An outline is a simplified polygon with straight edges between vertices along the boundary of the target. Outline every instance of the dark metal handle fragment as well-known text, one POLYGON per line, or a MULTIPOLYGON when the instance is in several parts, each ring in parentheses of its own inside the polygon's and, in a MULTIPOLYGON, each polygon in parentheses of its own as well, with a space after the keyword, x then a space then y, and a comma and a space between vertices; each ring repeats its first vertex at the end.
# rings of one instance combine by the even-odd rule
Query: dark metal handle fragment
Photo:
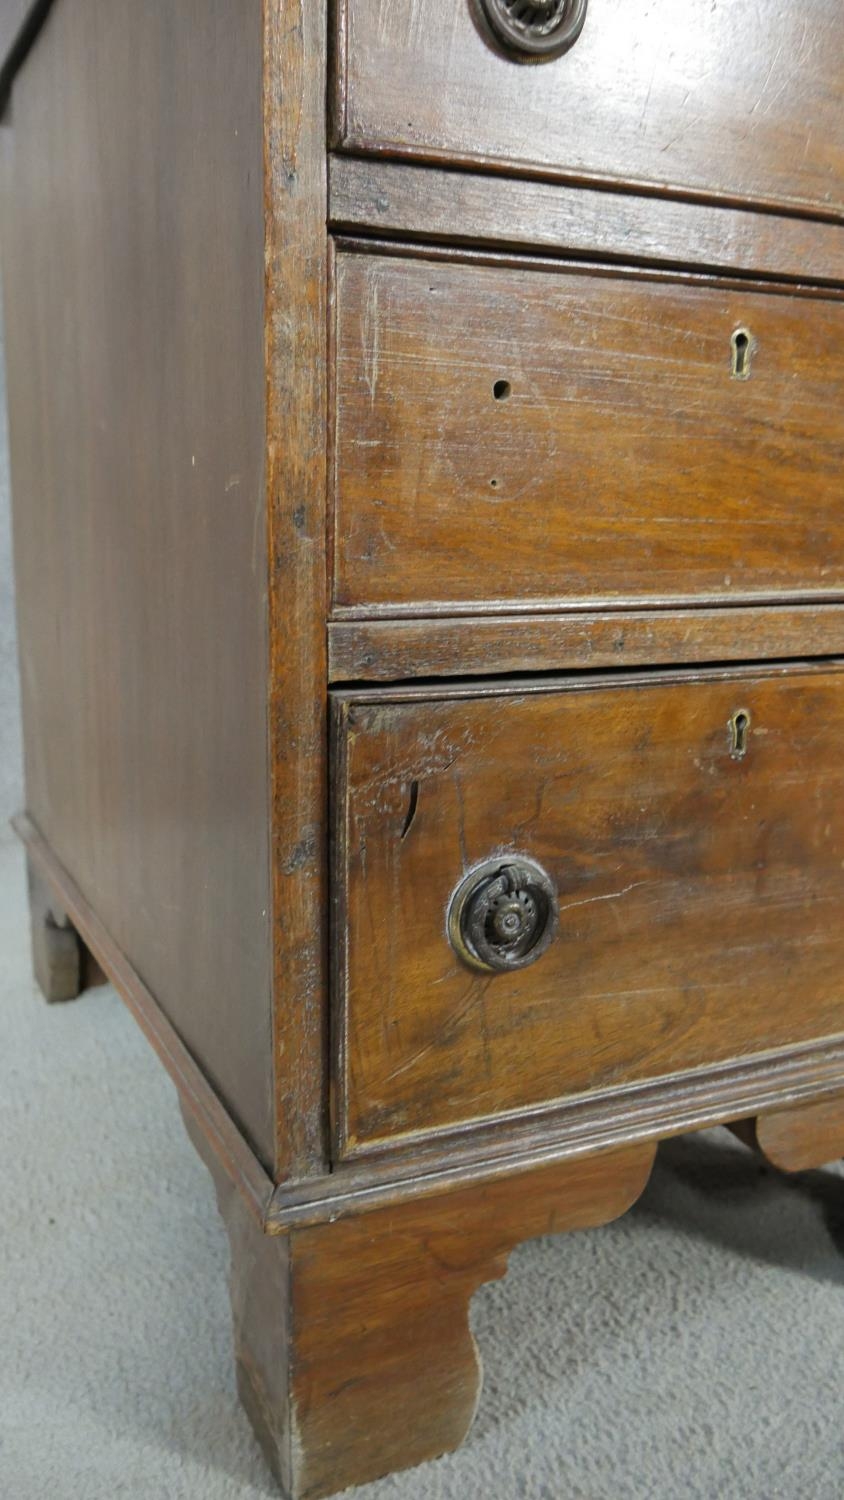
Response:
POLYGON ((485 863, 468 874, 453 894, 448 915, 449 938, 457 954, 472 967, 488 972, 510 971, 523 968, 534 962, 547 948, 557 928, 558 900, 554 884, 541 866, 531 860, 498 858, 485 863))
POLYGON ((525 62, 551 60, 565 53, 580 36, 586 17, 588 0, 480 0, 481 8, 490 30, 497 41, 514 59, 525 62))

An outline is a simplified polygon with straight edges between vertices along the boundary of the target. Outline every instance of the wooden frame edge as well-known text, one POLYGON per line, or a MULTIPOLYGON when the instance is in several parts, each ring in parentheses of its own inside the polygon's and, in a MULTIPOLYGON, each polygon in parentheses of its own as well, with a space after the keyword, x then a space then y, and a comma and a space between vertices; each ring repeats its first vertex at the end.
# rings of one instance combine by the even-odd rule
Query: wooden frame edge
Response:
POLYGON ((621 193, 612 185, 579 186, 509 173, 504 179, 442 162, 432 165, 338 154, 331 157, 329 172, 329 210, 331 227, 337 232, 395 236, 437 243, 496 246, 536 253, 595 257, 719 274, 836 285, 844 281, 844 227, 839 221, 816 220, 754 208, 744 203, 706 203, 646 194, 636 189, 621 193), (654 235, 654 218, 659 220, 661 234, 658 246, 654 235))
POLYGON ((327 6, 306 0, 263 0, 263 46, 265 257, 266 488, 268 539, 269 704, 273 1030, 276 1177, 297 1178, 319 1174, 328 1168, 327 719, 327 588, 323 542, 326 534, 328 277, 326 112, 327 94, 327 6))
POLYGON ((844 604, 804 604, 679 608, 675 610, 620 609, 583 613, 573 610, 470 617, 445 615, 391 620, 333 621, 329 626, 329 677, 332 685, 355 681, 389 683, 421 677, 463 677, 675 665, 702 661, 743 662, 812 657, 821 646, 823 656, 844 653, 844 604))
POLYGON ((653 200, 704 207, 732 209, 736 208, 777 217, 797 219, 812 224, 842 224, 844 212, 837 209, 826 209, 818 202, 792 197, 767 197, 763 194, 743 196, 737 192, 700 189, 668 180, 662 181, 628 174, 581 170, 480 152, 462 152, 449 146, 428 144, 417 145, 358 129, 351 121, 351 88, 347 87, 345 103, 345 134, 337 144, 338 154, 381 164, 419 166, 437 170, 460 170, 500 182, 504 180, 524 181, 618 194, 632 195, 653 200))

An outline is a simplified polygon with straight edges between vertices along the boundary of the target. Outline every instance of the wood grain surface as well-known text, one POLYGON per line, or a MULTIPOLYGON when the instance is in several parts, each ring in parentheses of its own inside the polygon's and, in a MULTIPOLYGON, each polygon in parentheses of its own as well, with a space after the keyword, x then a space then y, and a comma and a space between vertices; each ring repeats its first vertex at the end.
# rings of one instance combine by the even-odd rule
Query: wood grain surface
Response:
POLYGON ((839 501, 844 446, 839 415, 844 394, 844 302, 598 273, 350 253, 340 256, 337 275, 335 605, 343 610, 421 613, 501 602, 700 602, 835 595, 844 588, 844 538, 839 501), (732 337, 747 329, 749 378, 733 378, 732 337))
POLYGON ((593 0, 578 44, 549 66, 520 67, 489 42, 479 0, 62 0, 0 4, 0 108, 14 71, 0 197, 28 810, 15 822, 30 859, 36 966, 46 993, 70 997, 102 964, 170 1073, 229 1226, 239 1391, 289 1500, 311 1500, 455 1448, 471 1424, 481 1383, 468 1303, 524 1238, 607 1222, 641 1194, 659 1137, 736 1119, 771 1160, 792 1171, 841 1152, 844 781, 844 525, 841 518, 844 382, 844 12, 839 1, 593 0), (449 899, 468 871, 520 857, 543 865, 558 926, 537 963, 508 973, 478 973, 449 946, 449 899))
POLYGON ((14 819, 14 828, 25 847, 30 868, 35 871, 50 904, 66 914, 83 943, 82 983, 89 986, 107 975, 176 1086, 184 1117, 189 1120, 192 1138, 202 1140, 201 1154, 215 1160, 216 1170, 228 1179, 244 1202, 251 1218, 263 1227, 273 1190, 272 1180, 233 1121, 229 1109, 223 1104, 136 969, 120 950, 92 906, 29 819, 23 815, 14 819))
POLYGON ((166 0, 57 3, 15 84, 13 127, 3 131, 2 249, 27 806, 36 825, 203 1069, 266 1165, 273 1160, 268 823, 262 145, 260 0, 176 6, 166 0))
POLYGON ((281 1236, 261 1236, 229 1184, 208 1156, 231 1243, 231 1284, 240 1392, 268 1459, 291 1500, 312 1500, 424 1461, 459 1446, 474 1418, 482 1381, 479 1357, 469 1326, 469 1299, 482 1283, 504 1276, 510 1251, 519 1243, 533 1237, 602 1225, 624 1213, 643 1192, 653 1163, 654 1146, 644 1143, 547 1166, 506 1181, 471 1185, 416 1203, 411 1202, 281 1236))
POLYGON ((280 1179, 320 1172, 328 1162, 327 1104, 328 998, 327 965, 327 883, 326 458, 328 415, 328 262, 324 99, 327 61, 326 7, 303 0, 266 0, 264 48, 264 180, 266 227, 266 396, 269 551, 269 700, 273 971, 273 1059, 275 1086, 275 1170, 280 1179))
POLYGON ((823 668, 564 682, 555 687, 519 683, 470 694, 467 688, 339 696, 337 734, 337 1074, 339 1151, 534 1106, 541 1102, 639 1082, 838 1034, 841 1030, 840 973, 844 950, 840 869, 844 824, 842 668, 823 668), (560 930, 550 949, 532 967, 511 973, 478 974, 459 961, 446 939, 445 916, 452 892, 466 871, 485 859, 519 854, 536 858, 556 883, 560 930), (745 756, 736 759, 728 722, 739 708, 751 716, 745 756))
POLYGON ((539 614, 528 611, 405 619, 334 621, 329 626, 329 675, 332 682, 372 681, 395 682, 421 677, 457 677, 711 662, 737 662, 770 659, 844 655, 844 605, 806 605, 682 609, 539 614))
POLYGON ((754 1145, 771 1164, 783 1171, 796 1172, 822 1167, 844 1156, 844 1094, 839 1093, 817 1101, 765 1113, 736 1127, 736 1133, 749 1144, 754 1145))
POLYGON ((330 217, 335 230, 362 230, 414 240, 524 247, 548 252, 658 264, 691 265, 731 272, 793 278, 798 281, 844 281, 844 226, 839 223, 817 223, 796 217, 552 183, 425 166, 420 164, 340 155, 330 160, 330 217))
POLYGON ((643 7, 626 0, 591 0, 583 33, 571 51, 558 60, 537 66, 519 66, 491 45, 472 0, 340 0, 335 136, 350 149, 472 163, 586 181, 641 184, 671 192, 783 206, 828 216, 844 213, 844 116, 840 107, 840 82, 844 72, 844 15, 838 0, 731 0, 724 6, 705 0, 655 0, 643 7))

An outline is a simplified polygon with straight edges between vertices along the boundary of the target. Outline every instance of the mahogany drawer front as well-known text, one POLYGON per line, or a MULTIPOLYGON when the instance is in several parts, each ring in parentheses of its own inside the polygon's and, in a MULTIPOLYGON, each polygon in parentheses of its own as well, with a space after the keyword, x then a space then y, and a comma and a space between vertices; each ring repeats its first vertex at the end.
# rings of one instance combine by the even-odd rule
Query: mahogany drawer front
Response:
POLYGON ((844 516, 840 503, 844 385, 844 301, 630 275, 350 254, 339 256, 336 290, 336 432, 335 605, 364 612, 511 603, 780 599, 831 595, 844 586, 844 516))
POLYGON ((335 700, 335 893, 336 915, 335 1037, 340 1155, 389 1140, 712 1065, 844 1032, 844 670, 837 662, 829 667, 661 674, 467 690, 343 694, 335 700), (545 951, 526 967, 495 972, 472 968, 450 942, 446 913, 463 877, 490 859, 498 872, 536 860, 554 889, 545 951))
POLYGON ((495 46, 481 17, 486 0, 343 0, 340 10, 336 139, 349 149, 481 163, 578 180, 620 182, 731 200, 841 213, 844 208, 844 120, 840 106, 840 82, 844 72, 844 13, 839 0, 734 0, 719 6, 708 0, 652 0, 646 7, 626 0, 590 0, 581 35, 565 55, 539 65, 523 66, 495 46))

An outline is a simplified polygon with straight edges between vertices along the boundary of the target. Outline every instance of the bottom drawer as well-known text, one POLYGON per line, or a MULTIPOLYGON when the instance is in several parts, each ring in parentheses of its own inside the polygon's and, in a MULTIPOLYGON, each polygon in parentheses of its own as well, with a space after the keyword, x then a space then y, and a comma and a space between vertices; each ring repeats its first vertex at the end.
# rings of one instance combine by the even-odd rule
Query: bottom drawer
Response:
POLYGON ((821 667, 705 672, 455 688, 349 692, 335 699, 335 1079, 340 1154, 410 1132, 426 1132, 844 1032, 844 677, 837 663, 821 667))

